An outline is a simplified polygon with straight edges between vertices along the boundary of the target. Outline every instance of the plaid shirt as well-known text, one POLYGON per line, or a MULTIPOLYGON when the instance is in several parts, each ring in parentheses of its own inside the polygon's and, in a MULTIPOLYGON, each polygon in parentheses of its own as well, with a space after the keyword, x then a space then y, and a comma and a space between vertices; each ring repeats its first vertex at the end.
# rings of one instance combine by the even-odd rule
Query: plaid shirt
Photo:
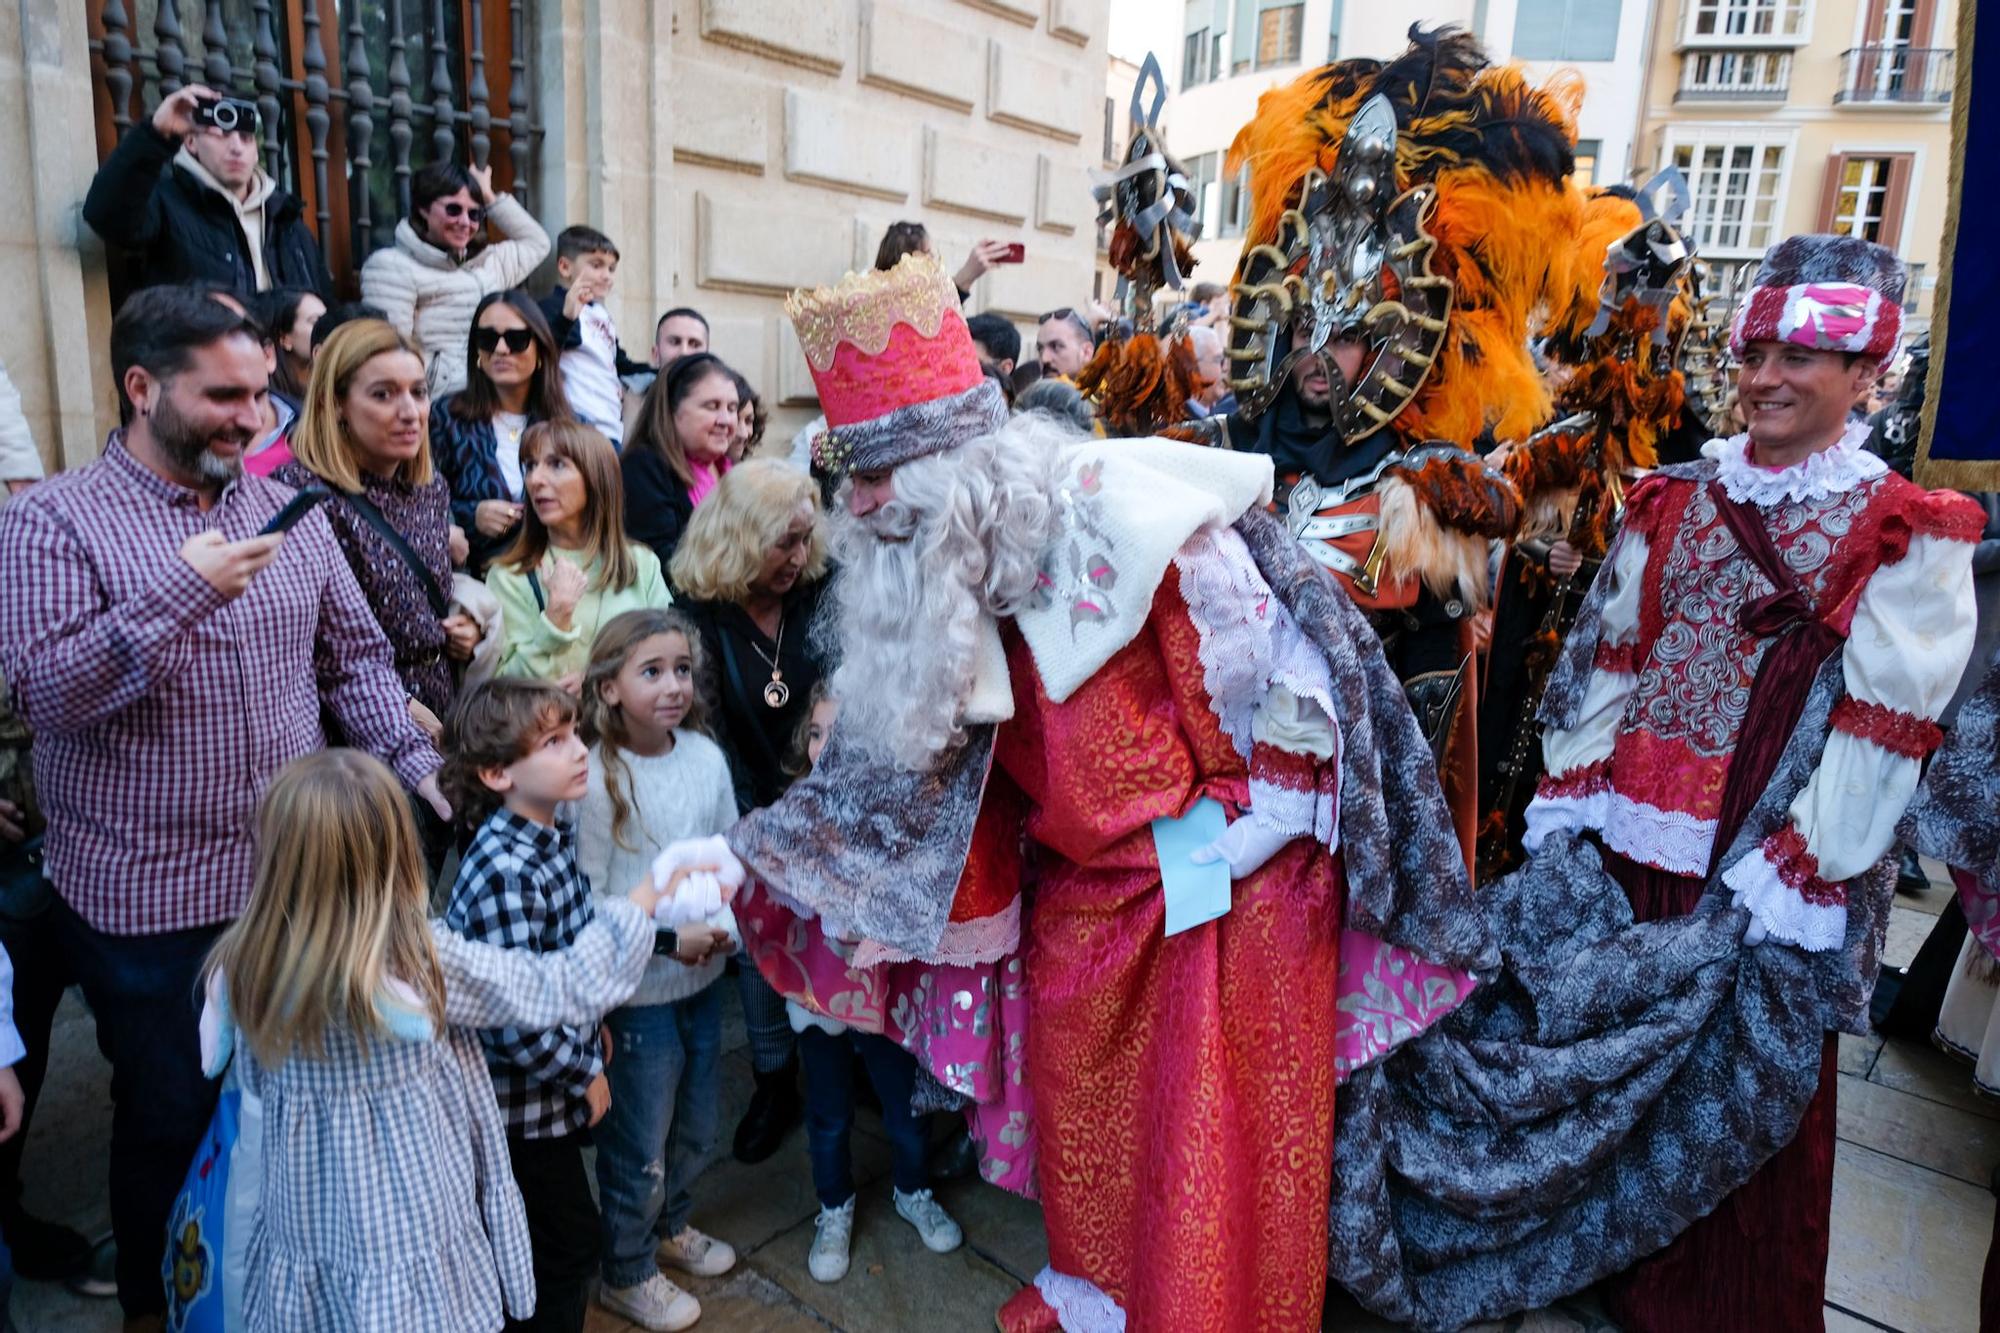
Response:
POLYGON ((159 477, 134 458, 114 431, 100 459, 40 483, 0 508, 0 671, 13 687, 16 708, 35 733, 33 763, 48 828, 46 871, 60 894, 95 930, 121 935, 165 933, 226 921, 240 913, 252 883, 254 815, 264 789, 284 763, 325 746, 320 708, 329 709, 353 744, 378 755, 412 788, 439 766, 439 758, 412 722, 386 639, 354 580, 323 513, 314 511, 288 533, 275 560, 234 600, 222 598, 177 552, 191 536, 211 530, 233 541, 253 536, 293 495, 289 487, 247 475, 225 487, 206 512, 194 492, 159 477))
MULTIPOLYGON (((573 829, 539 825, 502 807, 480 826, 463 856, 444 921, 465 938, 545 953, 568 949, 594 916, 589 886, 579 868, 573 829)), ((603 1068, 596 1025, 530 1030, 514 1027, 483 1030, 480 1034, 502 1114, 510 1133, 525 1138, 556 1138, 586 1127, 590 1117, 584 1093, 603 1068)))

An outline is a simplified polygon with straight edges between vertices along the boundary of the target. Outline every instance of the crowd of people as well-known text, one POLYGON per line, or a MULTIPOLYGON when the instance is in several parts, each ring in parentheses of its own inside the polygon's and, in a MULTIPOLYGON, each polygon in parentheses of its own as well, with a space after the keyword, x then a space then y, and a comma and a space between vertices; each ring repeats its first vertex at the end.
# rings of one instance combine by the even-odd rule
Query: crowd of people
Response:
MULTIPOLYGON (((1437 1330, 1533 1308, 1595 1283, 1630 1330, 1816 1326, 1823 1306, 1832 1167, 1834 1032, 1864 1022, 1901 834, 1957 867, 1979 957, 2000 917, 1995 690, 1974 694, 1921 793, 1923 768, 1974 648, 1974 552, 1992 511, 1891 471, 1850 416, 1899 353, 1903 266, 1858 237, 1797 236, 1771 248, 1732 332, 1742 426, 1675 464, 1688 259, 1668 189, 1586 191, 1571 180, 1575 110, 1455 34, 1421 34, 1397 63, 1345 62, 1266 102, 1246 141, 1314 140, 1339 190, 1313 192, 1297 152, 1252 157, 1253 241, 1236 285, 1198 284, 1159 311, 1062 306, 1040 317, 1032 356, 1011 320, 961 307, 1008 245, 983 240, 948 274, 919 223, 891 226, 872 270, 790 301, 823 416, 792 439, 766 441, 767 407, 689 307, 662 313, 644 361, 627 355, 610 312, 619 248, 589 225, 549 235, 483 168, 433 162, 409 181, 410 211, 340 303, 299 205, 258 169, 257 123, 205 124, 198 84, 168 95, 104 163, 84 213, 143 273, 110 333, 120 421, 97 460, 45 480, 0 397, 0 675, 0 891, 0 1233, 20 1273, 114 1290, 129 1322, 229 1317, 250 1329, 582 1329, 591 1300, 649 1330, 693 1325, 701 1304, 672 1278, 728 1273, 738 1254, 691 1222, 719 1125, 723 1001, 741 1003, 756 1087, 732 1151, 761 1162, 802 1122, 818 1215, 806 1266, 824 1284, 846 1276, 857 1200, 850 1141, 858 1103, 880 1108, 896 1215, 935 1253, 965 1241, 931 1185, 960 1167, 1043 1203, 1050 1265, 999 1312, 1003 1330, 1314 1328, 1330 1281, 1390 1318, 1437 1330), (60 996, 79 986, 113 1073, 108 1247, 25 1211, 19 1172, 60 996), (1274 264, 1347 264, 1368 272, 1279 302, 1274 264), (1373 177, 1408 165, 1447 209, 1411 212, 1373 177), (1315 250, 1298 209, 1355 253, 1315 250), (1451 306, 1476 270, 1481 313, 1451 306), (1509 134, 1465 137, 1504 107, 1509 134), (964 1129, 935 1153, 937 1112, 964 1129)), ((1155 209, 1156 244, 1113 240, 1141 280, 1179 242, 1155 209)), ((1952 1001, 1977 1046, 1995 1006, 1967 986, 1952 1001)))

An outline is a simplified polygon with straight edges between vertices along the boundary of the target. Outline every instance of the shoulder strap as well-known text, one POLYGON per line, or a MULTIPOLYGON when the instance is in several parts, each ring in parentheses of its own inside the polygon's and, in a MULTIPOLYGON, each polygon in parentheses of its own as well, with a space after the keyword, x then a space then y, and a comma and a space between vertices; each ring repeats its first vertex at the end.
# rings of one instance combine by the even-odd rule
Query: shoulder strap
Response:
POLYGON ((373 502, 360 493, 340 492, 341 497, 362 517, 417 577, 428 602, 438 618, 443 619, 449 612, 450 602, 438 585, 432 573, 403 536, 391 525, 373 502))
POLYGON ((546 611, 546 600, 537 571, 532 569, 526 573, 526 580, 535 600, 538 611, 546 611))

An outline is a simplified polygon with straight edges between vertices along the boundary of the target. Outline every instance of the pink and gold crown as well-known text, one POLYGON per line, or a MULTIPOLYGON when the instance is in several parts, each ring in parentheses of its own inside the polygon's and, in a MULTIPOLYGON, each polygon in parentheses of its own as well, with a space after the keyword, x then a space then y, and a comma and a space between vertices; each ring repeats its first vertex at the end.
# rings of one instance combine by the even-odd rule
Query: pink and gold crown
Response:
POLYGON ((957 445, 997 427, 1006 417, 1004 398, 983 371, 959 307, 958 293, 933 256, 911 253, 889 271, 851 273, 835 286, 793 291, 785 307, 800 339, 829 429, 814 444, 814 464, 831 472, 880 470, 957 445))

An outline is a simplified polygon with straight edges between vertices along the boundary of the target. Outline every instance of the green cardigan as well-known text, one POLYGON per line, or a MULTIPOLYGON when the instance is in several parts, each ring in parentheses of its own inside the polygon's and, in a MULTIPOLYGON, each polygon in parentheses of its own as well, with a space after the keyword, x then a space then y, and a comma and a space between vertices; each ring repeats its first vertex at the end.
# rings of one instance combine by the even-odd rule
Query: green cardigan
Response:
MULTIPOLYGON (((506 639, 497 671, 503 674, 534 677, 554 682, 585 669, 592 641, 603 624, 625 611, 667 607, 673 602, 658 559, 651 550, 633 543, 629 548, 638 570, 634 583, 619 591, 604 589, 599 560, 583 567, 590 583, 572 616, 572 629, 559 631, 547 618, 526 575, 498 563, 489 569, 486 582, 503 609, 506 639)), ((551 549, 550 558, 569 559, 569 554, 551 549)))

